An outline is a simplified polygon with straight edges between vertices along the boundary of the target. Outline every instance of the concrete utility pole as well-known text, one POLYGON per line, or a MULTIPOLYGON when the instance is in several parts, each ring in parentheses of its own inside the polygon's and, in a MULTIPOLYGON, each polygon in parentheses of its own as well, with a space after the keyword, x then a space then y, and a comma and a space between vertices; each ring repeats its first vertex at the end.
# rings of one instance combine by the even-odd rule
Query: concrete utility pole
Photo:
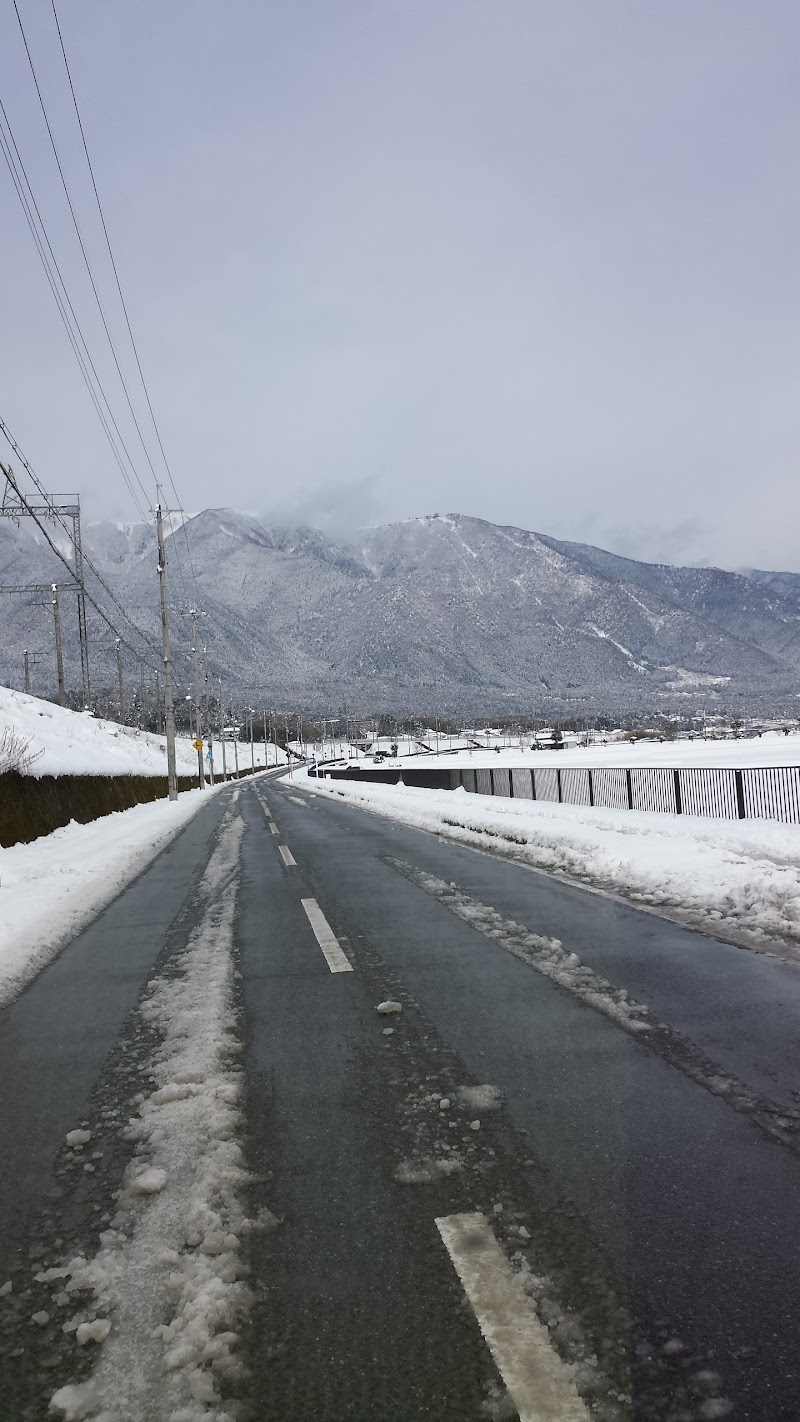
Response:
POLYGON ((168 791, 170 801, 175 801, 178 797, 175 739, 175 728, 171 660, 170 656, 166 577, 166 557, 163 531, 162 510, 160 501, 156 509, 156 518, 158 549, 158 570, 160 582, 161 615, 162 627, 162 651, 164 666, 165 690, 165 711, 167 750, 168 791))
POLYGON ((54 618, 58 690, 58 698, 59 704, 63 708, 66 704, 61 623, 59 597, 59 592, 57 584, 53 584, 51 589, 54 618))
POLYGON ((24 649, 24 689, 26 694, 31 694, 30 663, 29 653, 28 649, 24 649))
POLYGON ((226 744, 224 714, 224 704, 222 684, 221 679, 219 681, 219 726, 222 749, 222 759, 223 781, 227 783, 226 744))
POLYGON ((233 741, 234 749, 235 771, 236 778, 239 778, 238 743, 239 743, 240 727, 237 722, 235 712, 232 706, 232 716, 234 732, 235 732, 233 741))
POLYGON ((267 721, 267 713, 265 709, 263 712, 264 736, 264 745, 265 767, 266 768, 268 761, 268 757, 267 748, 268 744, 267 721))
MULTIPOLYGON (((197 612, 193 607, 190 611, 192 634, 192 647, 194 688, 195 722, 196 740, 202 741, 201 706, 200 701, 198 655, 196 629, 197 612)), ((205 779, 203 761, 203 753, 202 748, 197 751, 199 787, 205 789, 205 779)))
POLYGON ((124 725, 126 714, 122 663, 121 648, 121 640, 118 636, 115 641, 118 677, 118 693, 120 722, 124 725))
POLYGON ((213 755, 213 729, 211 721, 209 705, 209 683, 208 670, 207 647, 203 647, 203 656, 204 698, 204 724, 206 728, 208 750, 210 754, 208 762, 210 783, 213 787, 215 781, 213 755))
POLYGON ((252 772, 255 770, 254 739, 254 730, 253 719, 254 713, 253 708, 249 708, 250 730, 251 767, 252 772))

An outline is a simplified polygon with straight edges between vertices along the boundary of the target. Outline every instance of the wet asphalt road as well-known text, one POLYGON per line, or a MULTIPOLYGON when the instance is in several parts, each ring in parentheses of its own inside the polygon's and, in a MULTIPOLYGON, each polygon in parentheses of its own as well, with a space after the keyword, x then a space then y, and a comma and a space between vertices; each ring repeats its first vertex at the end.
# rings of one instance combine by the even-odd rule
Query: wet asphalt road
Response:
MULTIPOLYGON (((251 1206, 271 1210, 280 1223, 250 1245, 255 1299, 249 1344, 251 1416, 287 1422, 509 1417, 495 1368, 434 1225, 437 1216, 477 1210, 488 1216, 505 1251, 530 1271, 530 1292, 598 1418, 733 1419, 767 1422, 800 1418, 800 1156, 793 1146, 768 1137, 741 1111, 458 917, 390 860, 423 870, 536 933, 552 935, 697 1047, 726 1073, 790 1112, 800 1085, 800 970, 785 962, 731 947, 506 862, 347 807, 338 798, 300 795, 287 781, 261 779, 243 789, 238 804, 246 824, 236 931, 247 1086, 247 1151, 256 1179, 251 1206), (300 902, 316 898, 354 970, 331 974, 300 902), (489 1083, 503 1093, 500 1111, 479 1111, 460 1104, 459 1089, 489 1083), (385 997, 402 1002, 403 1012, 387 1019, 374 1011, 385 997), (452 1173, 426 1172, 426 1163, 450 1158, 452 1173), (288 845, 297 865, 284 864, 278 845, 288 845)), ((141 990, 183 924, 188 888, 206 864, 229 792, 214 797, 166 852, 0 1016, 0 1211, 0 1278, 19 1278, 71 1228, 86 1232, 125 1162, 115 1154, 76 1192, 58 1164, 65 1133, 84 1118, 107 1077, 141 990)), ((35 1373, 38 1338, 16 1315, 5 1331, 4 1376, 21 1359, 35 1373)), ((44 1415, 27 1402, 9 1417, 44 1415)))

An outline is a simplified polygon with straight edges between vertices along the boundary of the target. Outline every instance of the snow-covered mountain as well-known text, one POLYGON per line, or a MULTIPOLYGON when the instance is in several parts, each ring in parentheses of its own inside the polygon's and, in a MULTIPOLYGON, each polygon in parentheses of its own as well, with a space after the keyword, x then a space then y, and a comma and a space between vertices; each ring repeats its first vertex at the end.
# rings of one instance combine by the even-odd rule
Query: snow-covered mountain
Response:
MULTIPOLYGON (((167 540, 178 683, 188 685, 189 607, 197 601, 207 615, 200 626, 212 673, 285 707, 449 711, 461 713, 522 709, 544 715, 684 707, 697 700, 730 708, 793 709, 800 694, 800 576, 643 564, 595 548, 459 515, 425 517, 360 532, 347 544, 336 544, 312 528, 279 529, 225 508, 201 512, 185 525, 197 587, 196 597, 183 529, 167 540)), ((116 596, 156 646, 160 617, 153 529, 100 523, 85 530, 85 550, 116 596)), ((51 607, 6 595, 0 632, 0 680, 20 685, 24 645, 42 654, 33 685, 53 685, 51 607)), ((49 583, 60 569, 38 530, 6 523, 0 527, 0 583, 49 583)), ((113 634, 90 613, 94 683, 113 683, 113 634)), ((71 682, 77 683, 72 596, 64 594, 71 682)), ((121 620, 91 575, 87 584, 116 622, 121 620)))

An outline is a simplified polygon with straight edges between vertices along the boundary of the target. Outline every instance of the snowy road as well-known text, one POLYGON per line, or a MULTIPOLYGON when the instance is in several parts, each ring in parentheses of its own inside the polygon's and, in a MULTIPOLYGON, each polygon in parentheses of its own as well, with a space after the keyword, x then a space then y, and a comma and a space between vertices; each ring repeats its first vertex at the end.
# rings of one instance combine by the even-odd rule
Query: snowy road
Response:
POLYGON ((55 1417, 141 1422, 239 1416, 287 1422, 501 1419, 790 1422, 800 1394, 800 1118, 800 969, 790 963, 735 948, 491 856, 264 778, 213 798, 151 867, 0 1016, 0 1415, 16 1419, 55 1417))

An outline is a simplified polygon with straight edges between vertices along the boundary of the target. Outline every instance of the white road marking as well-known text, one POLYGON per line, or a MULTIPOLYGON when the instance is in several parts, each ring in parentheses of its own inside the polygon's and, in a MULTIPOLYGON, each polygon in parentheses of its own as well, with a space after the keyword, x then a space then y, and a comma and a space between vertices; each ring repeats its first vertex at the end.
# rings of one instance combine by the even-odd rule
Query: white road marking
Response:
POLYGON ((589 1422, 589 1414, 573 1382, 569 1370, 551 1344, 547 1330, 537 1318, 519 1275, 515 1274, 482 1213, 438 1217, 435 1222, 457 1272, 504 1383, 519 1414, 520 1422, 589 1422))
POLYGON ((272 834, 277 836, 279 833, 279 829, 276 823, 272 821, 268 821, 269 829, 272 834))
POLYGON ((296 861, 287 846, 283 845, 279 845, 278 848, 284 864, 289 867, 296 866, 296 861))
POLYGON ((312 898, 300 900, 302 904, 318 943, 332 973, 353 971, 352 966, 343 951, 316 900, 312 898))
POLYGON ((295 804, 305 808, 307 805, 307 801, 298 797, 297 795, 287 794, 287 798, 295 804))

